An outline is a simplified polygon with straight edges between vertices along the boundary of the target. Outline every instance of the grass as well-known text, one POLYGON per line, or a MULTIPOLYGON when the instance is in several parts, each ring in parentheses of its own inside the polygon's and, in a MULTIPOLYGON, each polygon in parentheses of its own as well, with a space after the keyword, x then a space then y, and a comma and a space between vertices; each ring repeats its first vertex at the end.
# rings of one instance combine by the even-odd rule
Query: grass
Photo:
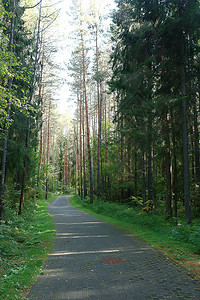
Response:
POLYGON ((43 200, 37 201, 37 204, 29 204, 24 210, 22 216, 17 216, 10 212, 10 218, 0 226, 0 291, 1 299, 21 299, 19 300, 25 299, 25 296, 36 279, 38 274, 42 273, 42 267, 50 251, 51 251, 54 240, 55 233, 53 221, 47 210, 48 203, 56 197, 53 195, 47 200, 49 201, 43 200))
POLYGON ((140 209, 122 204, 101 201, 97 200, 92 204, 90 204, 88 199, 81 201, 79 196, 76 195, 70 198, 70 203, 74 206, 105 221, 115 225, 141 238, 149 244, 161 251, 168 257, 172 259, 188 269, 190 273, 200 278, 200 224, 199 220, 193 220, 193 226, 188 225, 182 220, 176 225, 173 221, 167 220, 153 212, 147 214, 140 209))

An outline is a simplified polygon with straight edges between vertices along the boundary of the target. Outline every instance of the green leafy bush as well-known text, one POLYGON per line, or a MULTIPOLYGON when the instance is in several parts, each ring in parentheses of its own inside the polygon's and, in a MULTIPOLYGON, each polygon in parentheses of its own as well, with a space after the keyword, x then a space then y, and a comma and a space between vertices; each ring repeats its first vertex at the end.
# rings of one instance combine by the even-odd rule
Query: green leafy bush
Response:
POLYGON ((200 226, 188 226, 187 224, 183 224, 176 227, 176 228, 172 230, 172 234, 173 238, 179 241, 183 241, 192 245, 196 250, 195 252, 199 254, 200 254, 200 226))

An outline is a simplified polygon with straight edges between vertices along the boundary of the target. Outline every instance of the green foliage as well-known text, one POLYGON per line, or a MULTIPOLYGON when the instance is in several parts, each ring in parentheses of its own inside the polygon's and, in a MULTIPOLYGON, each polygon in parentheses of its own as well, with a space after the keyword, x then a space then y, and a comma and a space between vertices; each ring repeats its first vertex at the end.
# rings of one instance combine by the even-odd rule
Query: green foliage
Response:
MULTIPOLYGON (((1 33, 0 48, 0 113, 0 124, 1 129, 0 136, 4 134, 3 129, 8 128, 12 123, 13 119, 14 118, 10 116, 9 109, 16 111, 26 113, 28 105, 27 104, 27 99, 25 90, 26 90, 30 80, 30 70, 31 65, 25 49, 29 46, 30 42, 26 36, 23 26, 21 18, 23 12, 22 8, 18 9, 15 16, 14 14, 13 16, 12 9, 9 2, 6 6, 0 5, 0 29, 1 33), (14 39, 13 43, 16 45, 11 45, 10 37, 11 33, 11 21, 14 16, 15 22, 14 35, 14 39)), ((20 5, 17 2, 16 5, 20 5)))
MULTIPOLYGON (((41 268, 52 246, 54 238, 54 225, 52 220, 47 211, 48 202, 44 200, 39 200, 37 204, 29 203, 24 209, 23 216, 17 216, 14 211, 9 210, 4 221, 0 227, 0 282, 1 280, 0 292, 2 299, 25 299, 25 293, 34 281, 37 275, 41 272, 41 268)), ((53 200, 54 196, 51 196, 49 201, 53 200)))
POLYGON ((152 208, 152 201, 150 200, 148 200, 144 202, 142 197, 138 197, 132 196, 128 199, 130 200, 129 205, 134 205, 132 206, 140 207, 142 210, 147 212, 151 210, 152 208))
MULTIPOLYGON (((115 94, 117 105, 117 112, 115 116, 117 131, 114 142, 117 149, 115 158, 111 154, 107 160, 105 170, 109 172, 110 190, 115 187, 114 196, 107 195, 107 199, 118 200, 128 202, 128 194, 123 185, 125 181, 135 181, 135 186, 129 188, 129 193, 135 197, 135 204, 142 205, 137 199, 143 198, 145 204, 147 198, 151 199, 154 207, 162 214, 172 215, 173 201, 180 204, 184 196, 183 177, 187 175, 192 177, 191 192, 191 203, 198 212, 199 185, 197 180, 199 164, 196 158, 199 154, 199 140, 198 135, 199 127, 194 130, 188 125, 189 150, 190 164, 190 175, 183 169, 183 140, 182 135, 183 129, 182 124, 186 119, 182 109, 182 104, 187 93, 187 112, 188 124, 195 124, 195 109, 197 110, 199 92, 198 88, 199 76, 199 36, 200 2, 196 1, 159 1, 117 1, 118 9, 113 13, 112 40, 114 44, 111 58, 113 74, 109 82, 110 88, 115 94), (186 92, 183 94, 183 77, 180 71, 182 66, 186 76, 186 92), (191 102, 196 97, 197 105, 191 102)), ((177 211, 181 215, 182 207, 177 211)), ((198 115, 196 111, 196 124, 198 115)))
POLYGON ((170 257, 182 264, 185 265, 185 260, 188 264, 189 261, 194 262, 194 260, 199 261, 200 237, 200 223, 198 219, 194 221, 195 225, 191 226, 187 225, 184 221, 180 220, 181 224, 176 225, 177 220, 168 220, 152 211, 151 210, 148 214, 137 207, 132 207, 125 205, 109 202, 105 202, 97 200, 91 205, 88 200, 81 201, 79 196, 76 195, 70 198, 70 203, 76 207, 106 221, 116 225, 140 237, 156 248, 162 251, 170 257))
POLYGON ((82 202, 78 196, 74 196, 74 197, 70 199, 71 204, 79 205, 79 207, 84 207, 89 209, 90 210, 102 215, 111 217, 122 220, 129 223, 133 225, 142 226, 154 229, 156 231, 160 231, 165 230, 165 220, 161 217, 152 212, 153 213, 147 214, 142 210, 138 208, 128 205, 110 202, 103 201, 99 200, 95 200, 93 205, 89 204, 89 199, 84 199, 82 202))
POLYGON ((187 243, 193 246, 194 246, 195 252, 198 254, 200 254, 200 225, 187 226, 186 224, 178 224, 178 226, 174 229, 172 231, 172 235, 174 239, 187 243))

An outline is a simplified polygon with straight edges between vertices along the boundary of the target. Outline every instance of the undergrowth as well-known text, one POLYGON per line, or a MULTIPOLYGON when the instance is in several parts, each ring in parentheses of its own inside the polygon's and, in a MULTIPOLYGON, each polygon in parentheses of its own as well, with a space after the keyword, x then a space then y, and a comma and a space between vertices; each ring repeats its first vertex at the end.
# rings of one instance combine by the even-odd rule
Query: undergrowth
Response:
POLYGON ((46 258, 52 247, 55 233, 53 221, 47 211, 48 202, 54 199, 56 195, 52 195, 48 201, 44 200, 40 200, 35 203, 30 203, 24 207, 22 216, 18 216, 14 211, 10 210, 7 213, 5 220, 0 226, 0 291, 1 299, 25 299, 25 295, 28 290, 40 272, 46 258))
POLYGON ((81 200, 79 196, 76 195, 70 199, 71 204, 77 207, 122 228, 140 237, 150 244, 163 252, 171 258, 184 265, 188 261, 196 262, 195 270, 190 270, 196 275, 200 275, 199 265, 200 265, 200 220, 193 220, 193 225, 187 225, 183 218, 178 220, 178 222, 172 219, 170 220, 165 218, 165 216, 157 215, 156 212, 151 211, 147 213, 136 207, 132 207, 124 204, 110 202, 106 202, 99 200, 95 200, 93 204, 90 204, 88 199, 81 200))

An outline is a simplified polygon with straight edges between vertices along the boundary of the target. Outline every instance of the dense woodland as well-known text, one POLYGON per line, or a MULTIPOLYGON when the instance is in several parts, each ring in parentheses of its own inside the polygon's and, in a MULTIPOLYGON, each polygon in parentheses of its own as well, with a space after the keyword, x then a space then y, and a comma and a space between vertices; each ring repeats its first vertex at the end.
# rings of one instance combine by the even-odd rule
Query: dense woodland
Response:
POLYGON ((110 30, 108 26, 108 18, 100 8, 97 2, 91 0, 89 7, 85 8, 82 1, 75 1, 71 11, 74 29, 72 34, 74 48, 71 55, 70 63, 66 65, 66 71, 71 75, 71 95, 77 108, 75 115, 71 121, 58 117, 52 91, 60 86, 54 71, 53 54, 56 50, 56 41, 51 39, 51 30, 58 13, 50 1, 38 1, 0 0, 0 149, 1 163, 0 210, 1 220, 5 219, 10 212, 21 215, 26 202, 36 202, 38 198, 47 197, 50 192, 69 193, 76 192, 83 199, 88 197, 91 203, 97 199, 123 203, 140 208, 147 213, 155 212, 170 218, 176 218, 185 214, 187 222, 192 224, 192 216, 200 216, 200 151, 199 147, 200 97, 200 87, 199 83, 200 69, 200 2, 196 0, 151 0, 147 1, 137 0, 116 1, 117 8, 112 12, 110 30))

